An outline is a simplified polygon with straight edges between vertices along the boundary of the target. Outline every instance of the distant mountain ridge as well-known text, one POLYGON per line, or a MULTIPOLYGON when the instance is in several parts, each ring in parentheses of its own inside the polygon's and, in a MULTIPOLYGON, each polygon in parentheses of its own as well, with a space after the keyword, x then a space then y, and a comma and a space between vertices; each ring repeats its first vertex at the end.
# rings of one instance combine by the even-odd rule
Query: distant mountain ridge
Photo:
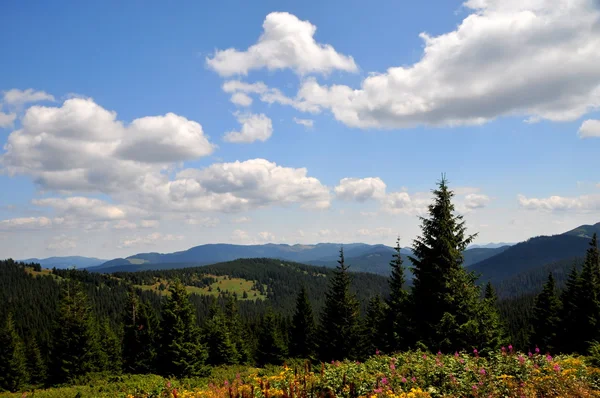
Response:
POLYGON ((91 257, 75 256, 67 256, 65 257, 53 257, 38 259, 40 258, 32 258, 21 260, 26 263, 39 263, 42 267, 47 268, 54 268, 61 269, 73 267, 80 268, 87 268, 91 267, 98 266, 106 262, 108 260, 91 257))
POLYGON ((572 230, 566 232, 562 235, 570 235, 582 237, 587 238, 591 238, 594 233, 599 234, 600 236, 600 222, 593 225, 583 225, 576 228, 572 230))

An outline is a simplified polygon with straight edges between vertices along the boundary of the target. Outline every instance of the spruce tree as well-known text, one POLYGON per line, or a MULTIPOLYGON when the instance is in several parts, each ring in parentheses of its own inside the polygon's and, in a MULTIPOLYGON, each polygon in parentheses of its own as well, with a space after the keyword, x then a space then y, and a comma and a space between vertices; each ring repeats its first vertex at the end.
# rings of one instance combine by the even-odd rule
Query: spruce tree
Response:
POLYGON ((275 316, 270 307, 261 321, 258 338, 258 345, 256 355, 257 362, 261 366, 268 364, 280 365, 286 357, 288 352, 279 326, 279 321, 275 316))
POLYGON ((103 353, 106 359, 106 363, 103 368, 113 374, 120 374, 122 371, 122 343, 119 337, 110 326, 108 319, 104 319, 99 326, 100 335, 99 342, 103 353))
POLYGON ((161 343, 160 362, 163 374, 168 376, 187 377, 202 375, 206 372, 205 363, 207 356, 207 352, 200 340, 199 328, 196 324, 195 310, 190 301, 185 287, 178 279, 169 285, 169 295, 163 307, 161 329, 161 343))
POLYGON ((124 370, 129 373, 150 373, 155 372, 157 352, 159 323, 154 310, 146 303, 142 302, 134 291, 130 288, 124 314, 123 348, 122 353, 124 370))
POLYGON ((98 344, 93 315, 86 295, 81 284, 71 279, 67 279, 62 285, 58 316, 56 321, 52 351, 52 369, 54 380, 60 383, 65 382, 89 372, 99 370, 98 357, 98 344))
POLYGON ((231 330, 228 326, 223 312, 215 300, 210 310, 209 317, 204 326, 203 339, 207 347, 208 351, 207 363, 211 365, 232 364, 238 364, 240 357, 231 335, 231 330))
POLYGON ((580 276, 579 286, 579 290, 576 295, 577 305, 577 312, 575 322, 570 326, 576 333, 577 337, 575 351, 581 354, 587 352, 589 346, 592 342, 600 340, 600 296, 600 281, 597 276, 600 270, 597 241, 597 237, 595 233, 590 242, 590 246, 587 251, 586 256, 580 276))
POLYGON ((389 297, 386 301, 387 306, 386 313, 386 327, 384 328, 385 338, 385 345, 384 349, 389 353, 402 349, 406 349, 410 340, 409 315, 409 298, 407 290, 405 288, 406 283, 403 262, 401 255, 400 239, 398 238, 392 255, 393 259, 390 263, 392 269, 391 274, 388 280, 390 291, 389 297))
POLYGON ((498 298, 495 290, 490 281, 486 285, 484 293, 484 299, 481 308, 481 314, 479 317, 481 324, 480 328, 482 331, 478 345, 483 353, 491 351, 503 345, 510 343, 507 339, 507 328, 501 317, 498 306, 498 298))
POLYGON ((533 310, 532 325, 533 331, 530 344, 534 345, 545 351, 554 352, 558 345, 557 333, 560 327, 560 317, 561 305, 560 300, 556 293, 556 285, 552 273, 550 273, 541 293, 536 298, 533 310))
POLYGON ((31 337, 27 345, 27 361, 28 369, 30 377, 30 382, 34 385, 41 385, 45 383, 47 379, 47 367, 45 362, 42 356, 41 351, 37 342, 35 338, 31 337))
POLYGON ((374 296, 369 301, 363 326, 363 331, 362 358, 366 358, 374 354, 385 346, 386 342, 386 336, 385 332, 386 328, 385 320, 386 310, 386 306, 379 296, 374 296))
POLYGON ((580 314, 579 305, 580 299, 579 299, 581 280, 576 265, 573 265, 567 279, 565 288, 562 292, 560 297, 562 306, 561 307, 560 316, 561 324, 558 331, 559 335, 559 351, 567 353, 572 353, 579 349, 578 335, 578 331, 575 326, 579 323, 578 319, 580 314))
POLYGON ((343 251, 343 247, 340 251, 340 260, 329 283, 329 287, 326 293, 325 302, 321 317, 319 332, 319 352, 321 359, 326 361, 356 358, 359 353, 360 332, 359 303, 355 295, 350 291, 351 279, 349 272, 349 267, 345 264, 343 251))
MULTIPOLYGON (((434 201, 428 208, 429 218, 420 217, 422 224, 422 235, 415 240, 413 246, 414 257, 409 257, 412 263, 414 276, 411 301, 412 305, 411 317, 418 346, 432 350, 452 351, 464 349, 481 348, 482 334, 486 333, 485 327, 491 320, 481 318, 490 316, 480 298, 480 288, 475 284, 477 277, 471 272, 467 272, 463 267, 463 252, 476 235, 467 235, 465 224, 461 215, 454 214, 454 206, 452 202, 453 192, 449 190, 446 179, 443 177, 434 193, 434 201)), ((495 336, 487 335, 486 341, 495 336)))
POLYGON ((315 353, 315 323, 311 304, 309 300, 307 291, 304 285, 303 285, 296 301, 296 307, 292 322, 290 349, 290 354, 295 357, 308 359, 313 357, 315 353))
POLYGON ((237 299, 230 294, 225 301, 225 311, 224 313, 227 327, 231 336, 231 340, 238 354, 237 363, 247 363, 251 361, 252 357, 248 343, 248 338, 246 330, 243 326, 242 321, 238 312, 238 308, 237 299))
POLYGON ((24 344, 16 330, 15 324, 11 313, 8 313, 7 319, 0 332, 0 390, 7 390, 13 392, 19 391, 29 380, 29 375, 27 367, 27 361, 24 344))

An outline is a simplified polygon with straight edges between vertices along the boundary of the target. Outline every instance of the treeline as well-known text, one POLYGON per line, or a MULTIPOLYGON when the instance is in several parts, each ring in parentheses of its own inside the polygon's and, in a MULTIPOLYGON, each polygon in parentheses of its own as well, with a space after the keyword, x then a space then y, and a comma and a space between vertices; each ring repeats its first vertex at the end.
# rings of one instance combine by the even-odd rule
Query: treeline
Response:
POLYGON ((576 327, 568 328, 570 339, 587 343, 567 348, 578 352, 586 349, 596 337, 595 322, 600 321, 600 267, 594 241, 581 274, 574 272, 561 301, 550 283, 534 303, 524 299, 513 317, 505 302, 499 303, 491 283, 481 291, 475 274, 463 267, 463 252, 475 236, 467 234, 463 218, 455 214, 451 192, 443 178, 435 191, 428 217, 421 219, 422 234, 414 241, 412 263, 413 283, 408 289, 398 240, 387 281, 380 276, 349 272, 342 248, 336 270, 266 259, 243 260, 194 269, 104 275, 72 270, 54 270, 51 275, 33 276, 27 273, 28 265, 7 260, 0 265, 0 294, 3 300, 0 315, 5 320, 0 335, 0 388, 16 391, 30 385, 73 383, 94 372, 119 373, 152 373, 180 377, 204 375, 214 366, 225 364, 278 365, 290 357, 324 361, 347 359, 361 360, 379 351, 388 353, 418 348, 436 352, 452 353, 466 350, 484 355, 516 338, 521 340, 521 348, 566 349, 549 343, 559 341, 567 335, 554 336, 567 322, 563 314, 577 314, 576 327), (243 301, 223 292, 218 297, 189 295, 184 285, 199 286, 210 282, 197 275, 225 275, 252 280, 266 287, 267 300, 243 301), (151 291, 135 289, 133 285, 154 284, 158 280, 168 280, 168 294, 163 296, 151 291))

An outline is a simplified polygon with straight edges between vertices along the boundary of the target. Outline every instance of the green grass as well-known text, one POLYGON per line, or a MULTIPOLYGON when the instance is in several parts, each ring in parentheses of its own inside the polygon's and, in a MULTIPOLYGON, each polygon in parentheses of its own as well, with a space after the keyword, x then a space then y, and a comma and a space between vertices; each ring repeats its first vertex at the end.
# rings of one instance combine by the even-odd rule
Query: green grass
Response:
MULTIPOLYGON (((254 281, 238 278, 231 278, 230 280, 228 276, 202 275, 216 279, 216 282, 212 284, 208 287, 202 288, 195 286, 186 286, 186 290, 191 294, 218 296, 220 292, 236 293, 239 300, 262 300, 266 299, 266 296, 262 294, 257 290, 253 289, 254 281), (248 296, 246 299, 243 298, 243 293, 246 292, 248 296)), ((168 288, 169 282, 166 280, 157 280, 153 285, 137 285, 135 286, 143 290, 152 291, 162 295, 169 295, 168 288), (165 289, 161 291, 159 287, 162 282, 165 287, 165 289)))

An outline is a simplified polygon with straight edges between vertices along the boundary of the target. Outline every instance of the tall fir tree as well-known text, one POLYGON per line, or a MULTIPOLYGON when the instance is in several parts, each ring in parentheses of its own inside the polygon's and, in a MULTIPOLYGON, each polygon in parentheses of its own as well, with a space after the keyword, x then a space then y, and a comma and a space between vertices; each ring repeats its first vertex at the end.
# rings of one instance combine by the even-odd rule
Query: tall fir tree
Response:
POLYGON ((31 337, 28 342, 27 347, 27 361, 28 369, 30 377, 30 382, 34 385, 41 385, 45 383, 47 379, 47 367, 36 339, 33 337, 31 337))
POLYGON ((398 238, 392 256, 392 261, 390 262, 391 272, 388 282, 390 290, 390 294, 386 301, 387 306, 386 311, 386 324, 383 331, 385 335, 385 347, 380 347, 389 353, 397 351, 401 349, 406 349, 410 340, 409 301, 408 291, 406 289, 406 282, 400 244, 400 238, 398 238))
POLYGON ((560 317, 561 307, 561 303, 556 291, 556 284, 552 273, 550 273, 541 293, 536 297, 532 318, 532 326, 533 330, 530 345, 538 347, 546 352, 555 352, 558 345, 558 333, 561 323, 560 317))
POLYGON ((123 362, 122 361, 122 342, 120 338, 111 327, 108 319, 106 318, 99 325, 100 336, 99 341, 101 347, 101 351, 103 352, 106 359, 106 363, 103 369, 113 374, 120 374, 122 371, 123 362))
MULTIPOLYGON (((485 311, 485 304, 480 298, 480 288, 475 284, 477 277, 463 268, 463 252, 476 235, 467 235, 465 224, 461 215, 454 214, 454 206, 452 202, 453 193, 448 187, 444 175, 434 193, 434 201, 428 208, 429 218, 421 217, 422 236, 415 239, 413 246, 414 257, 410 257, 414 275, 411 302, 412 306, 411 316, 418 346, 432 350, 452 351, 468 348, 481 348, 482 334, 486 333, 485 326, 490 323, 490 319, 481 319, 491 315, 485 311)), ((488 335, 486 340, 493 336, 488 335)))
POLYGON ((24 343, 17 332, 12 313, 8 313, 7 319, 0 332, 0 390, 7 390, 13 392, 19 391, 29 380, 29 375, 27 367, 27 360, 24 343))
POLYGON ((363 322, 363 331, 362 336, 363 340, 361 348, 361 358, 367 358, 383 348, 386 344, 386 336, 385 332, 387 324, 385 324, 386 318, 386 306, 379 296, 374 296, 369 301, 367 308, 366 315, 363 322))
POLYGON ((290 354, 295 357, 308 359, 313 357, 315 353, 315 322, 311 304, 309 300, 308 293, 305 286, 303 285, 296 301, 296 306, 292 321, 290 344, 290 354))
POLYGON ((258 343, 256 355, 257 362, 261 366, 268 364, 274 364, 278 365, 282 363, 286 357, 288 353, 280 328, 279 321, 270 307, 267 311, 260 324, 258 339, 258 343))
POLYGON ((484 299, 481 308, 481 314, 479 317, 481 324, 480 328, 482 332, 480 336, 481 339, 478 345, 479 345, 484 353, 487 351, 493 350, 503 345, 510 343, 507 339, 507 329, 506 325, 502 319, 498 306, 498 298, 495 289, 489 280, 485 287, 484 294, 484 299))
POLYGON ((205 362, 207 358, 207 352, 200 340, 200 332, 196 322, 195 309, 191 303, 184 285, 177 279, 170 284, 169 289, 170 294, 165 303, 162 310, 160 363, 164 375, 180 377, 200 376, 206 373, 205 362))
POLYGON ((570 326, 576 333, 577 337, 575 351, 581 354, 586 353, 591 343, 600 340, 600 281, 598 277, 600 270, 597 241, 597 237, 595 233, 590 242, 590 246, 587 251, 586 256, 580 276, 579 285, 579 290, 576 295, 577 305, 577 312, 574 323, 570 326))
POLYGON ((204 326, 203 339, 207 347, 208 352, 207 363, 211 365, 236 364, 240 361, 240 356, 237 350, 234 340, 231 335, 232 330, 228 326, 227 321, 223 312, 215 300, 212 305, 209 313, 209 317, 204 326))
POLYGON ((58 316, 56 321, 52 351, 52 369, 54 381, 61 383, 86 374, 92 371, 100 370, 98 338, 95 327, 95 321, 86 295, 80 282, 68 278, 62 285, 58 316))
POLYGON ((238 355, 237 363, 248 363, 252 360, 252 356, 248 342, 248 336, 246 330, 243 326, 243 323, 238 311, 238 305, 237 298, 232 295, 228 295, 225 302, 224 313, 227 327, 230 331, 232 343, 233 343, 238 355))
POLYGON ((574 326, 578 324, 580 316, 579 303, 580 301, 579 296, 581 289, 581 279, 576 266, 574 264, 567 278, 565 287, 560 295, 561 305, 560 317, 561 323, 558 329, 559 337, 559 345, 558 350, 567 353, 571 353, 579 350, 578 331, 574 326))
POLYGON ((329 283, 329 287, 326 293, 325 302, 321 315, 319 330, 319 354, 322 360, 326 361, 347 359, 355 359, 359 354, 360 332, 360 316, 359 303, 355 295, 350 291, 351 279, 348 267, 345 263, 342 247, 338 264, 329 283))
POLYGON ((123 320, 123 345, 122 349, 123 367, 124 371, 128 373, 150 373, 156 369, 156 365, 159 322, 154 310, 149 304, 141 301, 135 291, 131 288, 128 292, 127 301, 125 308, 123 320))

